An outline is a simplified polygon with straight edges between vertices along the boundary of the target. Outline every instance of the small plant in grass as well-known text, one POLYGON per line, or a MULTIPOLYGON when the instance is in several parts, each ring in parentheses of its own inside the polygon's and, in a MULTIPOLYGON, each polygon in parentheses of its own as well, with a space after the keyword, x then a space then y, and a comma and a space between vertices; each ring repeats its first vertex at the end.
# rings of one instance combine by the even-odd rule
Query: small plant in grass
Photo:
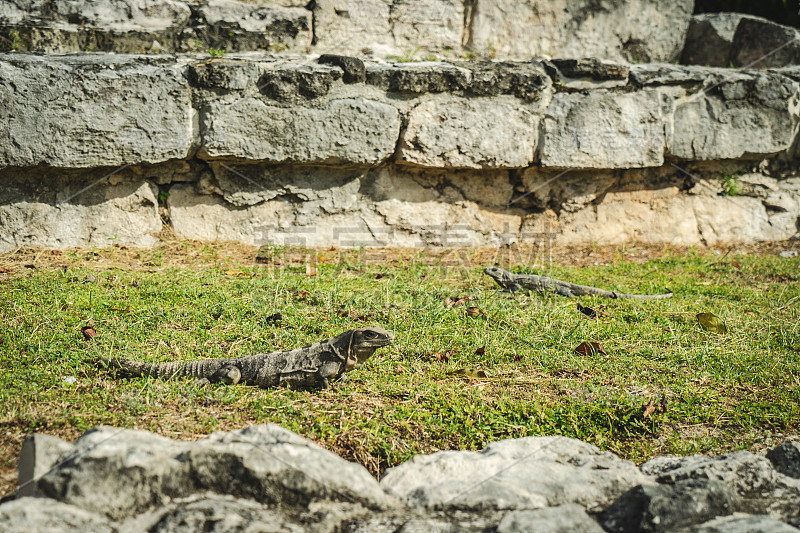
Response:
POLYGON ((2 48, 9 51, 22 51, 24 43, 20 36, 19 31, 13 30, 8 32, 8 38, 0 37, 2 41, 2 48))
POLYGON ((225 49, 218 49, 209 47, 207 51, 211 57, 215 58, 219 58, 224 57, 225 53, 225 49))

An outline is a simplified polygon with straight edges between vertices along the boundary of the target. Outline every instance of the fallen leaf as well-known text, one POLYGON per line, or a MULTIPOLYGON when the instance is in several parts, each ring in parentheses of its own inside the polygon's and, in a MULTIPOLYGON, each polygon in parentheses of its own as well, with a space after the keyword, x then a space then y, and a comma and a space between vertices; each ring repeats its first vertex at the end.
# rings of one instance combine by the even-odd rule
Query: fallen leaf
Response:
POLYGON ((734 261, 730 264, 733 266, 738 269, 742 268, 741 267, 740 263, 738 261, 734 261))
POLYGON ((453 356, 458 352, 455 350, 449 350, 445 352, 444 353, 440 352, 433 353, 433 357, 435 357, 438 361, 443 362, 449 362, 451 356, 453 356))
POLYGON ((375 277, 375 279, 380 279, 384 278, 384 274, 382 273, 377 273, 375 277))
POLYGON ((406 372, 404 368, 400 365, 398 364, 397 368, 397 372, 401 374, 404 374, 406 372))
POLYGON ((62 254, 63 253, 59 250, 51 250, 51 254, 57 256, 62 254))
POLYGON ((7 274, 12 272, 8 269, 3 267, 0 267, 0 273, 2 273, 7 274))
POLYGON ((644 410, 643 417, 647 418, 652 415, 656 408, 655 405, 655 400, 651 400, 645 408, 644 410))
POLYGON ((97 334, 96 332, 92 326, 85 326, 81 328, 81 331, 86 341, 91 341, 99 336, 97 334))
POLYGON ((309 276, 316 276, 318 273, 317 267, 316 265, 311 263, 307 263, 306 266, 306 275, 309 276))
POLYGON ((580 303, 577 303, 577 309, 584 315, 590 318, 598 319, 600 316, 604 316, 606 314, 600 309, 596 310, 590 307, 581 305, 580 303))
POLYGON ((26 264, 25 263, 24 268, 31 269, 36 269, 36 266, 33 264, 26 264))
POLYGON ((574 352, 581 356, 585 356, 598 354, 602 354, 607 355, 607 354, 603 347, 600 343, 596 342, 591 342, 585 341, 575 348, 574 352))
POLYGON ((297 295, 297 299, 300 300, 304 300, 308 298, 310 294, 308 291, 304 290, 301 290, 297 295))
POLYGON ((713 285, 713 282, 709 281, 705 281, 707 282, 699 282, 696 284, 700 285, 707 286, 713 285))
POLYGON ((483 346, 476 349, 475 354, 476 355, 482 356, 485 355, 486 351, 486 346, 483 346))
POLYGON ((523 358, 524 357, 520 354, 516 354, 513 356, 513 360, 516 362, 520 362, 523 358))
POLYGON ((727 328, 723 320, 711 313, 700 313, 695 316, 703 329, 717 333, 723 334, 727 333, 727 328))
POLYGON ((247 276, 247 273, 243 271, 237 270, 229 270, 224 273, 228 276, 237 277, 242 277, 247 276))

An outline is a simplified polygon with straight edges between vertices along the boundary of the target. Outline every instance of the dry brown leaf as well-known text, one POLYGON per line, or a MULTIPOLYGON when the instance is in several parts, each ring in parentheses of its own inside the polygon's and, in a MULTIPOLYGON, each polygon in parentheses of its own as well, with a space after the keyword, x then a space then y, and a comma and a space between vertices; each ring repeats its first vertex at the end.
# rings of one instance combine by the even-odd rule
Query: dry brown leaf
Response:
POLYGON ((651 400, 645 408, 644 410, 643 417, 646 418, 650 417, 656 409, 655 404, 655 400, 651 400))
POLYGON ((590 341, 584 341, 578 346, 573 351, 579 355, 584 356, 599 354, 607 355, 601 343, 590 341))
POLYGON ((307 299, 310 295, 309 291, 303 290, 297 294, 297 299, 299 300, 303 300, 307 299))
POLYGON ((247 273, 243 271, 239 270, 229 270, 224 273, 228 276, 237 277, 242 277, 247 276, 247 273))
POLYGON ((98 337, 98 336, 93 326, 85 326, 80 329, 86 341, 91 341, 98 337))
POLYGON ((486 346, 482 346, 482 347, 477 348, 475 352, 475 355, 479 355, 481 356, 485 355, 486 351, 486 346))
POLYGON ((375 277, 375 279, 380 279, 384 278, 384 274, 382 273, 377 273, 375 277))

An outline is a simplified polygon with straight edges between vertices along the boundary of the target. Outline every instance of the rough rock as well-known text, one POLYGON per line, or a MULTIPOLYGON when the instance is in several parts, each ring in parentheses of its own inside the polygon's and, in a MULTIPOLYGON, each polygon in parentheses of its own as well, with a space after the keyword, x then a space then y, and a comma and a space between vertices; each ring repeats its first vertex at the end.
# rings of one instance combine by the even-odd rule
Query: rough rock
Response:
POLYGON ((267 509, 253 501, 230 498, 211 497, 195 501, 183 502, 161 514, 147 529, 148 533, 185 533, 191 531, 236 532, 257 531, 261 533, 301 533, 308 530, 289 520, 279 512, 267 509))
POLYGON ((190 7, 185 2, 173 0, 102 0, 90 2, 76 1, 9 0, 0 4, 0 27, 18 32, 22 50, 51 53, 97 50, 120 53, 139 53, 147 51, 160 51, 162 47, 174 52, 173 43, 182 30, 189 24, 191 13, 190 7))
POLYGON ((573 1, 567 0, 548 1, 526 0, 511 3, 503 0, 481 0, 477 8, 471 14, 469 43, 475 51, 506 57, 529 57, 543 54, 561 58, 596 57, 619 61, 642 62, 673 61, 680 53, 693 8, 693 0, 682 0, 665 3, 654 0, 638 0, 634 1, 616 0, 599 4, 588 0, 573 1), (637 24, 628 24, 628 20, 636 20, 637 24))
POLYGON ((694 15, 691 19, 681 57, 681 63, 688 65, 702 65, 714 67, 728 67, 730 63, 730 53, 735 33, 741 20, 747 18, 763 20, 759 17, 731 12, 721 12, 717 13, 703 13, 694 15))
POLYGON ((0 249, 7 250, 26 245, 59 248, 78 246, 110 246, 116 242, 136 246, 152 246, 158 241, 153 235, 162 231, 162 222, 158 212, 157 190, 154 185, 137 177, 127 169, 62 173, 55 170, 43 173, 45 177, 36 183, 26 179, 26 172, 5 172, 4 185, 0 190, 0 249))
POLYGON ((67 168, 99 167, 159 162, 188 156, 193 138, 190 90, 179 62, 169 58, 158 59, 119 55, 36 56, 26 55, 5 55, 0 60, 0 100, 4 104, 0 109, 0 137, 14 141, 0 143, 0 166, 33 167, 39 165, 67 168))
POLYGON ((683 527, 702 523, 710 519, 731 514, 739 508, 739 502, 736 493, 730 488, 717 481, 688 479, 669 485, 648 485, 635 487, 624 494, 602 513, 601 522, 605 531, 618 533, 655 532, 668 532, 683 527))
POLYGON ((39 498, 26 497, 7 502, 0 506, 0 522, 3 526, 4 533, 62 533, 68 531, 88 531, 99 533, 114 533, 116 530, 105 518, 74 506, 56 501, 39 498))
POLYGON ((736 492, 741 502, 739 511, 757 514, 768 514, 776 518, 793 519, 800 517, 800 508, 795 503, 800 500, 800 481, 777 473, 768 459, 748 452, 742 451, 716 457, 695 456, 683 458, 657 458, 642 465, 641 469, 644 474, 654 477, 659 484, 676 485, 685 480, 710 480, 725 484, 736 492))
POLYGON ((39 479, 51 469, 57 463, 60 456, 72 450, 73 445, 56 437, 44 434, 34 433, 24 438, 18 462, 18 482, 19 488, 18 493, 19 497, 38 495, 37 484, 39 479))
POLYGON ((772 77, 754 74, 744 79, 727 80, 691 96, 678 104, 675 109, 672 141, 668 151, 674 157, 685 160, 757 159, 786 150, 792 145, 799 113, 800 99, 797 83, 786 78, 772 77))
POLYGON ((526 533, 530 532, 543 533, 571 533, 575 532, 590 533, 600 533, 604 531, 585 511, 579 504, 565 504, 559 506, 535 510, 510 512, 506 515, 500 523, 497 529, 497 533, 526 533))
MULTIPOLYGON (((311 15, 307 10, 300 8, 283 8, 271 6, 260 6, 232 0, 207 0, 196 8, 197 19, 192 28, 195 38, 200 40, 205 46, 224 50, 230 52, 256 50, 308 52, 312 39, 312 24, 311 15)), ((183 35, 184 40, 189 36, 183 35)))
POLYGON ((460 49, 463 31, 464 9, 462 2, 455 0, 360 0, 356 2, 347 0, 317 0, 313 4, 315 44, 322 51, 329 53, 351 54, 374 53, 384 56, 393 54, 401 55, 413 50, 420 52, 460 49))
POLYGON ((413 108, 409 115, 408 124, 401 136, 398 162, 427 167, 454 168, 513 168, 526 167, 533 163, 538 137, 537 109, 520 104, 515 97, 497 97, 489 99, 469 99, 438 98, 426 101, 413 108))
POLYGON ((421 62, 419 63, 396 63, 369 65, 366 69, 366 82, 372 85, 391 93, 435 93, 459 91, 463 90, 471 83, 472 75, 470 70, 460 66, 439 62, 421 62))
POLYGON ((733 39, 730 54, 730 60, 736 67, 759 68, 780 67, 800 64, 800 32, 795 28, 778 24, 767 20, 756 18, 747 18, 740 21, 733 39))
POLYGON ((329 54, 322 54, 317 61, 321 64, 329 64, 340 68, 343 72, 343 81, 348 84, 353 83, 366 83, 366 68, 363 61, 357 57, 329 54))
POLYGON ((426 456, 418 456, 399 466, 389 469, 381 480, 381 486, 389 493, 416 507, 430 509, 467 509, 472 510, 523 509, 536 509, 570 503, 575 503, 589 509, 608 504, 632 486, 649 483, 633 464, 582 442, 561 437, 529 437, 491 443, 481 452, 440 452, 426 456))
POLYGON ((705 523, 686 529, 680 531, 679 533, 798 533, 800 530, 787 524, 764 515, 750 515, 743 513, 736 513, 732 516, 716 518, 705 523))
POLYGON ((788 441, 771 450, 767 453, 767 457, 772 463, 775 470, 786 476, 800 479, 800 441, 788 441))
POLYGON ((557 93, 546 110, 543 121, 540 159, 542 167, 579 168, 636 168, 661 166, 664 161, 664 153, 666 145, 666 131, 671 104, 666 96, 654 91, 646 91, 624 94, 617 94, 600 90, 587 94, 557 93))
POLYGON ((277 107, 254 97, 226 101, 211 102, 204 111, 202 145, 199 156, 206 159, 229 158, 276 163, 354 164, 375 165, 387 159, 393 154, 400 129, 400 119, 397 108, 361 97, 332 100, 323 107, 277 107), (306 142, 297 142, 300 138, 306 142))
POLYGON ((74 451, 39 481, 39 487, 45 496, 115 519, 127 518, 165 504, 174 499, 209 492, 271 504, 307 505, 316 501, 346 501, 377 509, 389 506, 391 501, 363 467, 345 461, 305 439, 275 425, 264 425, 223 433, 215 433, 195 443, 177 442, 141 431, 101 428, 88 432, 76 441, 74 451))

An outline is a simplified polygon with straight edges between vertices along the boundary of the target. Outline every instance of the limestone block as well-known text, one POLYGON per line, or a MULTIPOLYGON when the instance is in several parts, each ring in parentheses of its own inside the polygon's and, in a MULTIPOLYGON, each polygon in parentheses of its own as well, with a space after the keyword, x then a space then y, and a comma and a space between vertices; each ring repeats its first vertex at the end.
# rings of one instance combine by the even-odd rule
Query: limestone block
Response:
POLYGON ((229 158, 278 163, 352 164, 372 165, 380 163, 393 155, 400 130, 400 115, 395 107, 361 97, 329 100, 323 107, 280 107, 253 97, 245 97, 228 102, 220 100, 211 101, 204 109, 202 143, 199 155, 204 159, 229 158))
POLYGON ((82 246, 109 246, 115 243, 147 247, 159 241, 153 236, 161 231, 162 223, 158 212, 156 187, 148 182, 131 178, 113 185, 106 182, 104 176, 108 172, 93 172, 88 175, 94 178, 94 184, 78 181, 64 183, 59 180, 37 186, 6 178, 4 187, 0 191, 0 250, 7 250, 26 245, 54 248, 82 246))
POLYGON ((719 13, 702 13, 692 16, 689 26, 685 43, 681 57, 681 63, 689 65, 702 65, 716 67, 729 67, 730 53, 733 42, 734 35, 742 19, 766 20, 761 18, 739 13, 721 12, 719 13))
POLYGON ((307 506, 316 501, 345 501, 376 510, 390 507, 394 502, 380 488, 377 482, 363 467, 346 461, 313 443, 277 426, 270 424, 226 432, 218 432, 196 442, 175 441, 143 431, 109 428, 95 428, 78 439, 69 460, 56 467, 40 480, 40 488, 46 496, 116 520, 131 517, 164 505, 175 499, 211 493, 253 500, 262 504, 307 506))
MULTIPOLYGON (((302 7, 286 8, 271 6, 262 6, 231 0, 207 0, 197 8, 198 19, 192 29, 192 34, 206 46, 225 50, 229 52, 253 50, 266 50, 274 52, 292 51, 307 53, 312 41, 312 27, 311 13, 302 7)), ((184 35, 184 40, 190 36, 184 35)))
POLYGON ((459 168, 505 168, 526 167, 533 163, 538 137, 538 121, 535 108, 522 104, 514 97, 498 97, 465 100, 449 97, 427 100, 413 108, 408 119, 408 125, 402 134, 398 162, 428 167, 459 168))
POLYGON ((369 53, 402 55, 460 48, 463 36, 464 3, 457 0, 319 0, 314 2, 315 44, 321 53, 361 54, 365 52, 369 53))
POLYGON ((5 503, 0 506, 0 522, 3 526, 4 533, 61 533, 69 531, 90 531, 98 533, 113 533, 117 531, 106 519, 94 513, 88 512, 75 506, 44 498, 25 497, 5 503))
POLYGON ((605 531, 585 511, 580 505, 572 504, 563 505, 536 510, 516 511, 509 513, 504 517, 497 530, 498 533, 525 533, 529 532, 546 533, 567 533, 579 531, 585 533, 601 533, 605 531))
POLYGON ((669 148, 669 154, 684 160, 759 159, 786 150, 792 145, 800 112, 800 91, 798 83, 784 77, 753 74, 743 79, 740 75, 735 78, 718 83, 677 103, 674 115, 674 132, 669 148))
POLYGON ((38 495, 37 485, 38 479, 48 472, 51 468, 57 464, 59 457, 72 449, 73 445, 54 436, 38 433, 34 433, 24 438, 18 462, 18 469, 19 473, 18 480, 19 488, 18 497, 38 495))
POLYGON ((474 511, 500 509, 536 509, 570 503, 591 507, 608 504, 627 490, 640 483, 650 483, 632 463, 579 441, 562 437, 529 437, 493 442, 481 452, 447 451, 424 456, 417 456, 397 467, 389 469, 381 480, 381 485, 387 492, 400 498, 411 506, 429 509, 461 509, 474 511))
POLYGON ((632 93, 617 93, 599 90, 585 94, 560 93, 555 95, 543 118, 543 131, 539 158, 543 167, 576 168, 631 168, 654 167, 663 165, 666 145, 666 129, 672 100, 656 91, 648 90, 632 93))
POLYGON ((119 55, 40 56, 14 53, 0 58, 0 137, 13 141, 0 143, 0 168, 8 166, 29 167, 40 165, 65 168, 88 168, 159 162, 189 156, 192 140, 192 110, 189 86, 180 63, 171 58, 158 59, 119 55))
POLYGON ((481 0, 473 13, 469 26, 471 47, 477 51, 504 57, 528 58, 542 54, 562 58, 596 57, 618 61, 644 62, 671 61, 677 58, 682 47, 693 8, 692 0, 682 0, 666 3, 655 0, 617 0, 599 3, 588 0, 525 0, 514 2, 502 0, 481 0))
POLYGON ((730 60, 736 67, 758 68, 781 67, 800 64, 800 30, 763 19, 749 17, 740 21, 733 39, 730 54, 730 60))

